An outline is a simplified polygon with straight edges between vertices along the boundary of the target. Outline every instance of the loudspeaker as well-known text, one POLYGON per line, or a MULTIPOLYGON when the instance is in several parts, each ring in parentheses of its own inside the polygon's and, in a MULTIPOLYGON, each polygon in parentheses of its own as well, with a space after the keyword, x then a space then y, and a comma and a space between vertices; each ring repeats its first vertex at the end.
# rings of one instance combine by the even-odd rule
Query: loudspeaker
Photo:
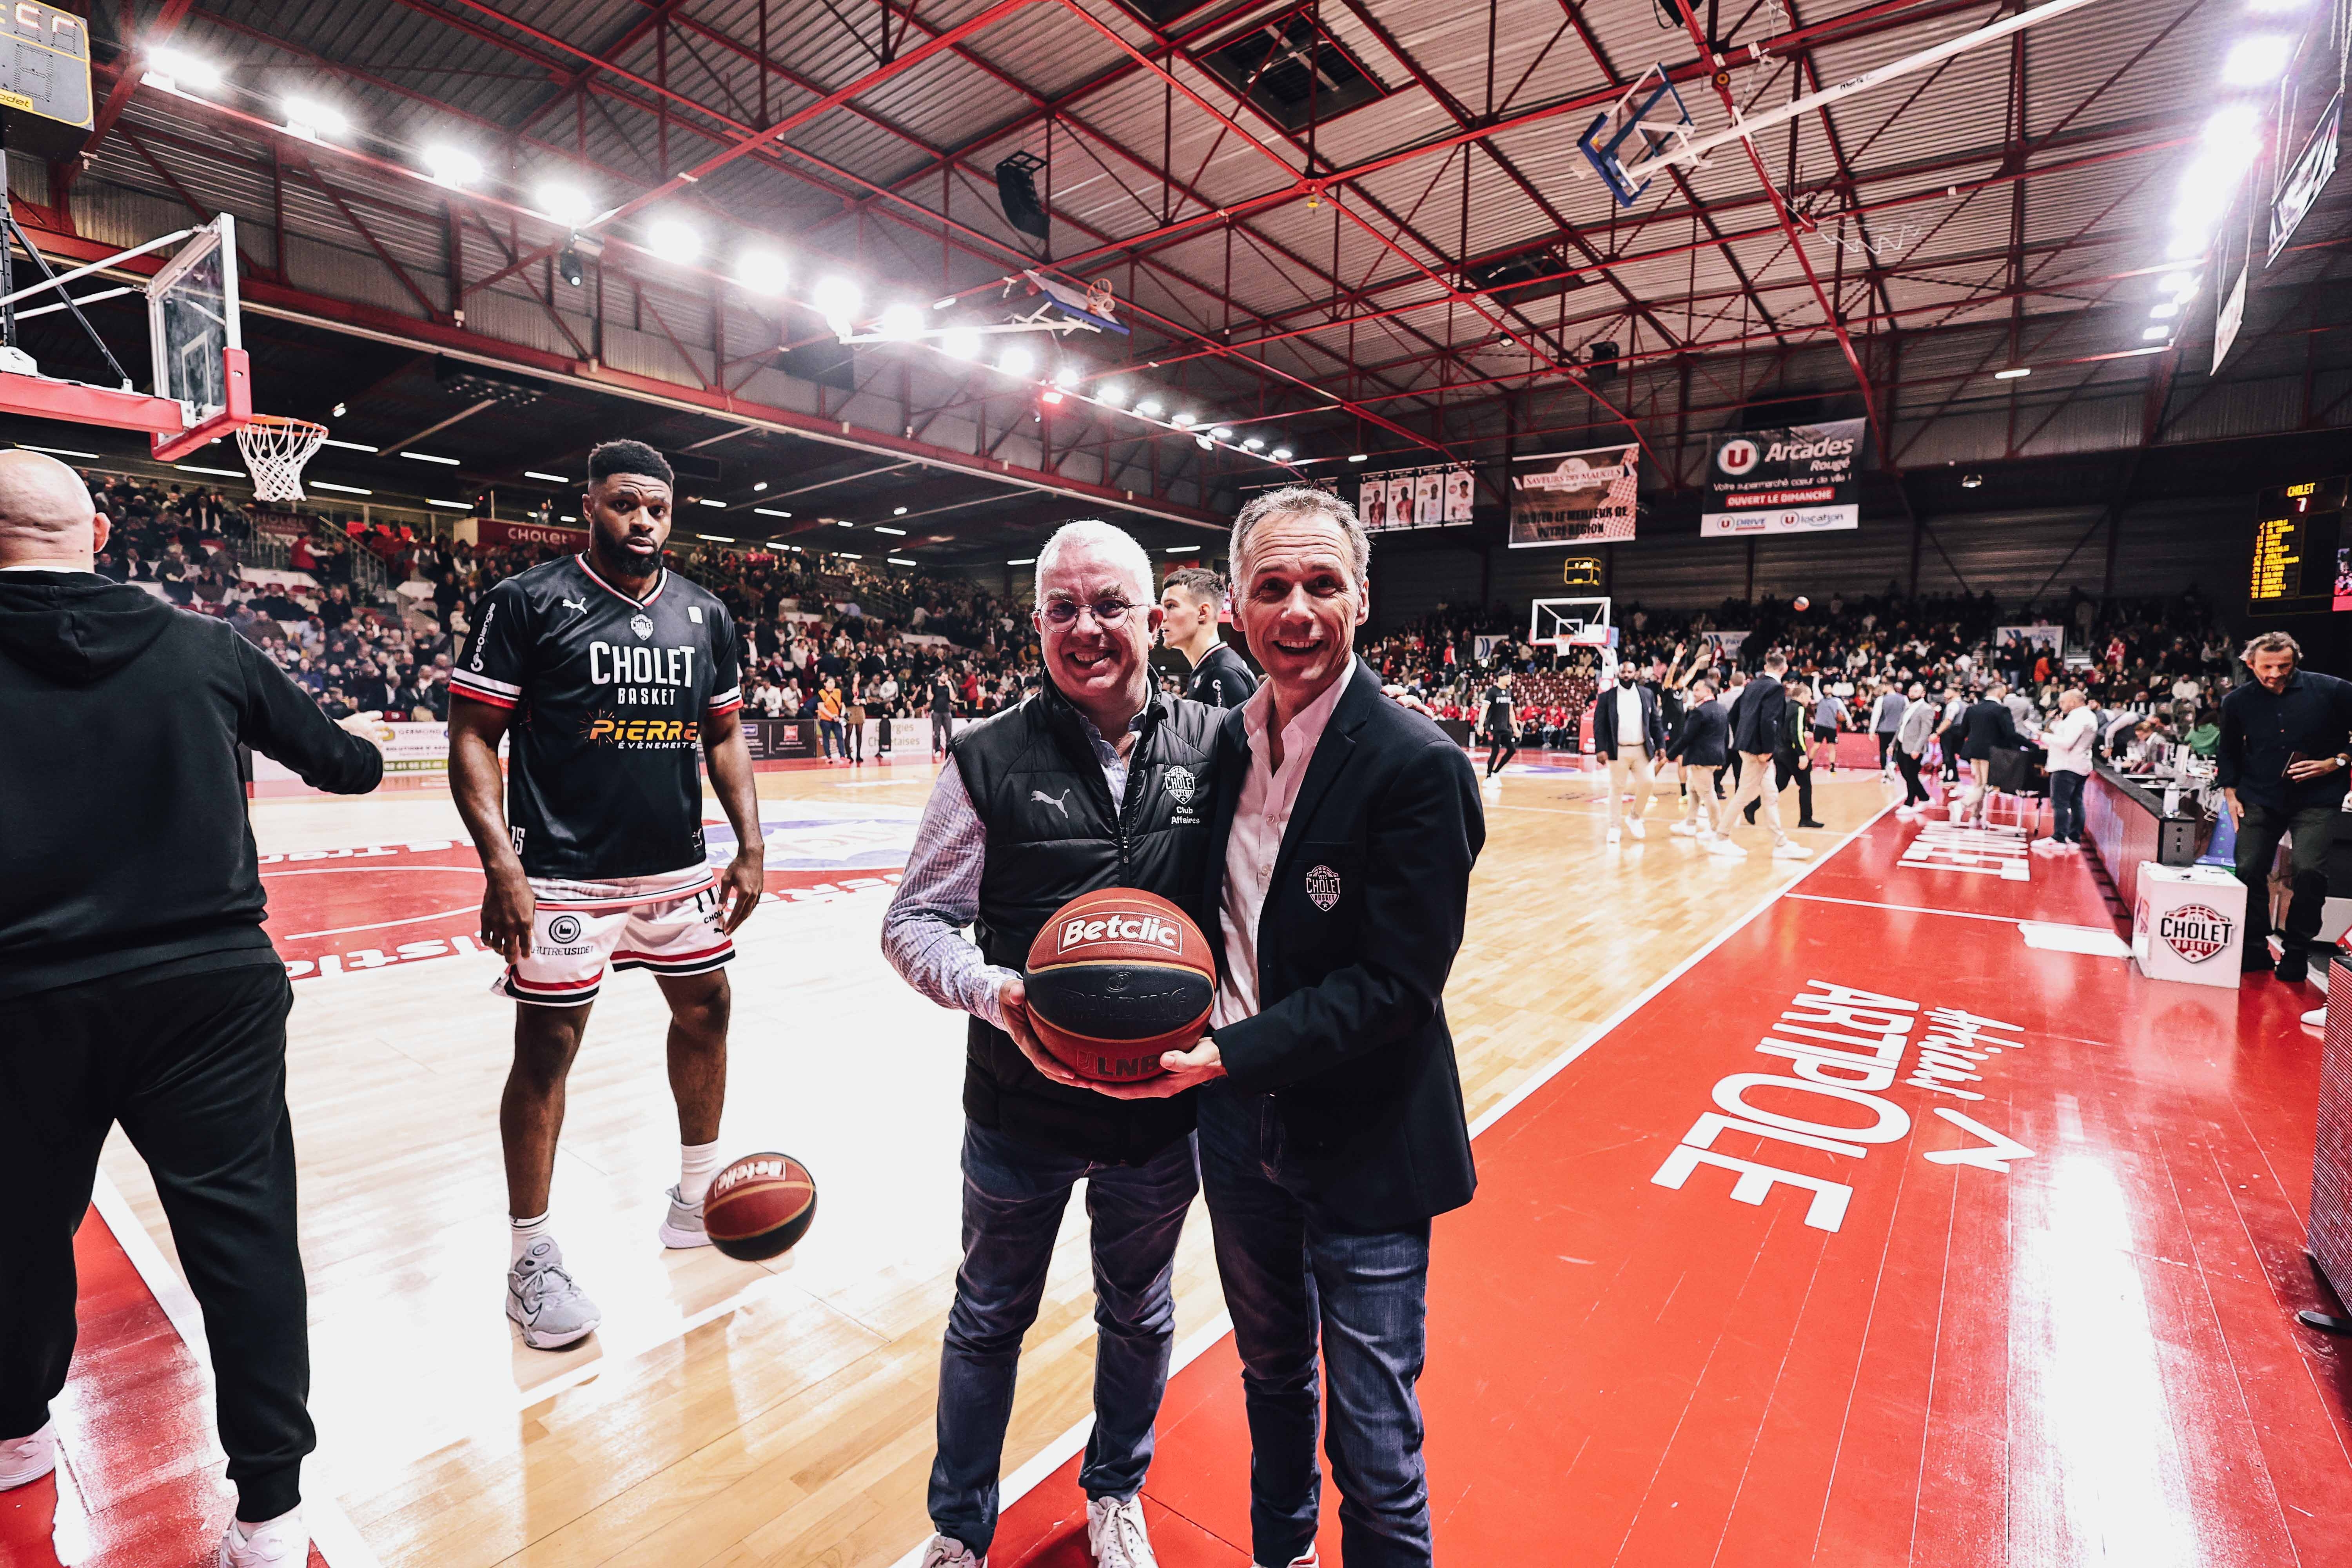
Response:
POLYGON ((1589 345, 1588 355, 1591 381, 1604 382, 1613 377, 1618 368, 1619 346, 1615 342, 1595 341, 1589 345))
POLYGON ((1009 224, 1017 230, 1042 240, 1049 238, 1050 222, 1037 194, 1034 182, 1035 173, 1047 167, 1043 160, 1024 152, 1015 153, 1000 162, 995 170, 1001 206, 1009 224))

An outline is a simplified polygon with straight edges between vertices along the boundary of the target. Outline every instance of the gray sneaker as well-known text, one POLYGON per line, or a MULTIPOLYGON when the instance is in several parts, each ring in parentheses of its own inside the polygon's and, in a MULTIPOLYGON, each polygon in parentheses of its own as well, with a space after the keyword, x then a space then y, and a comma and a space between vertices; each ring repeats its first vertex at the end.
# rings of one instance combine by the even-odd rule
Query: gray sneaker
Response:
POLYGON ((565 1348, 587 1337, 601 1323, 601 1313, 563 1268, 561 1249, 551 1238, 538 1241, 510 1268, 506 1295, 506 1314, 521 1328, 523 1342, 531 1349, 551 1350, 565 1348))
POLYGON ((669 1203, 667 1215, 658 1229, 658 1237, 664 1247, 675 1249, 700 1247, 711 1245, 705 1226, 703 1203, 688 1205, 681 1201, 678 1189, 674 1186, 667 1193, 669 1203))

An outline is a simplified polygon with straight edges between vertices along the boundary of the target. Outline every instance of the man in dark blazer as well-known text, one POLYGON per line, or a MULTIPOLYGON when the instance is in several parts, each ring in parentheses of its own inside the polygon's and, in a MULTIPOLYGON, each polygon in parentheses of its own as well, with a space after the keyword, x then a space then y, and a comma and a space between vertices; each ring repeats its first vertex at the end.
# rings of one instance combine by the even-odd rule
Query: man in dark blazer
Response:
POLYGON ((1318 1500, 1318 1336, 1334 1393, 1328 1434, 1346 1564, 1428 1564, 1432 1540, 1416 1383, 1423 1364, 1431 1218, 1469 1202, 1476 1183, 1443 991, 1464 933, 1469 875, 1485 837, 1478 784, 1465 754, 1429 720, 1390 700, 1351 645, 1367 612, 1368 539, 1349 505, 1326 492, 1291 488, 1251 501, 1233 530, 1238 621, 1267 682, 1222 725, 1208 897, 1222 965, 1209 1037, 1192 1051, 1168 1053, 1164 1078, 1116 1093, 1177 1093, 1198 1083, 1201 1161, 1221 1278, 1241 1355, 1251 1436, 1253 1560, 1267 1568, 1312 1563, 1318 1500))
POLYGON ((1772 771, 1774 756, 1781 745, 1788 718, 1788 700, 1780 681, 1788 668, 1785 657, 1776 652, 1766 657, 1762 672, 1749 680, 1732 707, 1732 739, 1740 758, 1739 785, 1720 816, 1724 841, 1737 850, 1731 839, 1734 821, 1752 803, 1758 805, 1764 824, 1772 836, 1774 858, 1810 859, 1812 850, 1790 839, 1783 831, 1772 771))
POLYGON ((1943 731, 1943 740, 1947 756, 1958 756, 1966 764, 1970 784, 1967 795, 1952 806, 1952 822, 1973 821, 1979 827, 1987 825, 1987 804, 1992 760, 1996 751, 2015 751, 2022 745, 2012 714, 2002 700, 2008 689, 2005 684, 1996 680, 1943 731))
POLYGON ((1636 840, 1646 837, 1643 819, 1653 788, 1653 764, 1667 746, 1665 728, 1654 687, 1637 680, 1633 663, 1619 662, 1613 681, 1597 690, 1591 724, 1597 753, 1605 764, 1610 811, 1607 842, 1619 843, 1622 830, 1629 829, 1636 840), (1623 815, 1623 796, 1630 783, 1638 793, 1630 821, 1623 815))

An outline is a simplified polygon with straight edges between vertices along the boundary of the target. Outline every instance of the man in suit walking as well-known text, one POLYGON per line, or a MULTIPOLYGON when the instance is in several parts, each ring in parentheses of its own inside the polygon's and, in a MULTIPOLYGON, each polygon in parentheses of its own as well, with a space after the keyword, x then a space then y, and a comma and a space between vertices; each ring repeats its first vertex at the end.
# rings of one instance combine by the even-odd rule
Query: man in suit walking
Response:
POLYGON ((1614 683, 1597 692, 1593 712, 1593 732, 1597 752, 1606 764, 1610 813, 1607 843, 1618 844, 1624 830, 1639 840, 1646 837, 1643 819, 1653 788, 1653 760, 1664 752, 1667 741, 1654 687, 1637 681, 1634 665, 1626 660, 1617 665, 1614 683), (1623 795, 1630 782, 1638 792, 1630 819, 1623 815, 1623 795))
POLYGON ((1780 749, 1788 721, 1788 700, 1779 679, 1787 672, 1787 658, 1776 652, 1766 657, 1762 673, 1748 680, 1733 710, 1733 741, 1740 758, 1739 786, 1721 815, 1722 836, 1706 846, 1710 852, 1735 858, 1745 854, 1732 837, 1733 820, 1752 803, 1758 803, 1763 821, 1773 838, 1774 858, 1810 859, 1811 850, 1790 840, 1782 828, 1778 796, 1771 776, 1775 753, 1780 749))
POLYGON ((1209 1037, 1192 1051, 1168 1053, 1163 1079, 1106 1092, 1171 1095, 1200 1083, 1200 1158, 1222 1282, 1241 1355, 1251 1436, 1253 1559, 1265 1568, 1312 1565, 1318 1500, 1318 1337, 1332 1394, 1327 1443, 1339 1492, 1343 1560, 1351 1566, 1429 1564, 1432 1547, 1417 1382, 1423 1363, 1431 1218, 1469 1202, 1475 1181, 1455 1058, 1440 997, 1464 933, 1469 875, 1485 837, 1478 784, 1464 753, 1431 721, 1382 699, 1379 679, 1351 651, 1367 610, 1368 537, 1347 503, 1321 491, 1289 488, 1251 501, 1232 533, 1239 621, 1268 681, 1222 725, 1209 900, 1222 963, 1209 1037))

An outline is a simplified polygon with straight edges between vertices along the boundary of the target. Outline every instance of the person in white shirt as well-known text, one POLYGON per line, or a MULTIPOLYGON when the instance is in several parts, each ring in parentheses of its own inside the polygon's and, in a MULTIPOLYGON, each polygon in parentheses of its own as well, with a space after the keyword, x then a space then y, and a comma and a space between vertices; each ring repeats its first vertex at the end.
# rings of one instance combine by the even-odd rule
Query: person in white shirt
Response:
POLYGON ((1637 840, 1646 837, 1643 820, 1654 786, 1653 760, 1666 745, 1663 720, 1654 689, 1637 680, 1633 664, 1621 661, 1616 669, 1616 683, 1598 691, 1593 710, 1593 731, 1597 754, 1606 763, 1610 822, 1605 839, 1614 846, 1627 831, 1637 840), (1629 782, 1638 790, 1631 817, 1624 814, 1624 799, 1629 782))
POLYGON ((2082 802, 2099 729, 2082 691, 2070 689, 2060 695, 2058 718, 2046 729, 2043 738, 2048 751, 2047 769, 2053 807, 2053 830, 2051 838, 2036 840, 2032 847, 2042 854, 2080 854, 2083 822, 2082 802))

